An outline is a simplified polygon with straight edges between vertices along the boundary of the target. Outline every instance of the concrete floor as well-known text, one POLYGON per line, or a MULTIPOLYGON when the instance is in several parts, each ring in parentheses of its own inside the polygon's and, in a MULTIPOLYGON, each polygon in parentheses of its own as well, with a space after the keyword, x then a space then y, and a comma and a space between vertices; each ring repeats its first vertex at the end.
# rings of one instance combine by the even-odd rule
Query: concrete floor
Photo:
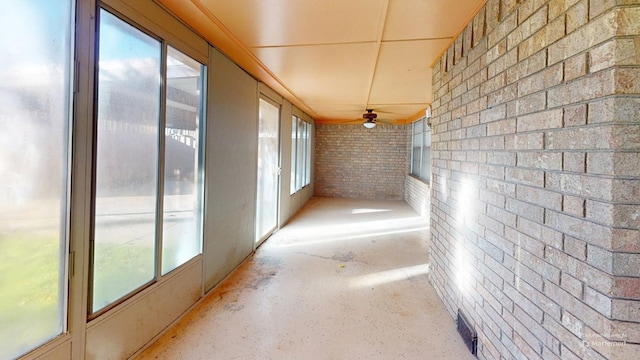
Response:
POLYGON ((428 221, 420 217, 404 202, 314 198, 289 223, 264 243, 255 254, 215 289, 175 326, 167 331, 159 340, 140 355, 138 359, 415 359, 474 359, 456 333, 454 322, 449 316, 428 281, 428 221))

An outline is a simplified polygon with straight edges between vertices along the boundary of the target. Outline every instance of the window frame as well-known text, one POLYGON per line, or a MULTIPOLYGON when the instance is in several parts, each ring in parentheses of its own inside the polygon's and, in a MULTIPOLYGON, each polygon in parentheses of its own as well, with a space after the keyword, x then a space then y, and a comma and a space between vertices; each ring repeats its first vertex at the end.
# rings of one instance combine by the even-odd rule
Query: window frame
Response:
POLYGON ((311 144, 312 124, 308 122, 302 117, 292 113, 292 124, 291 163, 291 171, 292 177, 290 183, 290 195, 293 195, 310 185, 311 177, 311 144))
POLYGON ((411 123, 411 163, 410 174, 416 178, 428 184, 431 184, 431 158, 430 154, 431 146, 431 126, 428 117, 425 116, 411 123), (424 159, 425 150, 427 150, 429 154, 429 159, 424 159), (420 139, 420 144, 416 145, 417 139, 420 139), (420 159, 416 159, 416 148, 419 158, 420 159))
MULTIPOLYGON (((55 314, 56 330, 37 336, 27 336, 29 343, 22 342, 22 329, 12 328, 16 336, 10 340, 19 346, 17 354, 8 354, 9 349, 1 349, 8 353, 0 352, 0 357, 7 355, 19 358, 31 353, 40 351, 64 336, 69 332, 71 311, 69 306, 71 299, 69 278, 73 276, 72 266, 73 258, 70 253, 71 247, 72 193, 73 157, 76 98, 76 79, 78 72, 76 66, 76 53, 78 41, 76 37, 76 32, 78 21, 78 5, 76 0, 70 0, 63 3, 55 3, 55 9, 65 13, 65 26, 54 37, 44 29, 38 29, 36 39, 43 32, 48 39, 54 38, 67 46, 60 46, 60 52, 57 48, 54 56, 45 57, 44 67, 48 69, 51 63, 55 64, 57 70, 62 74, 60 83, 50 79, 43 79, 41 85, 45 88, 51 86, 49 90, 60 91, 61 102, 55 104, 61 105, 58 113, 50 107, 46 116, 52 115, 47 124, 56 123, 54 129, 56 134, 47 133, 48 137, 58 138, 55 144, 49 149, 41 144, 25 130, 19 134, 21 138, 28 139, 29 145, 36 144, 36 150, 29 153, 40 155, 45 154, 60 162, 54 167, 60 172, 58 180, 55 176, 50 177, 34 174, 34 170, 41 171, 42 167, 31 167, 24 171, 29 178, 36 179, 41 176, 39 181, 43 181, 49 185, 55 184, 55 197, 48 197, 47 200, 54 199, 56 204, 48 210, 56 209, 51 214, 60 213, 50 218, 56 220, 55 231, 55 240, 51 241, 52 247, 45 246, 55 254, 55 264, 48 267, 55 268, 55 280, 46 284, 55 284, 56 292, 55 309, 46 315, 55 314), (59 57, 60 62, 50 61, 52 57, 59 57), (54 121, 50 120, 55 117, 54 121)), ((7 201, 7 206, 13 214, 21 204, 22 200, 18 200, 19 196, 12 192, 13 200, 7 201)), ((34 191, 35 194, 22 195, 29 201, 41 202, 39 191, 34 191)), ((8 83, 9 91, 13 93, 12 85, 20 88, 26 85, 20 81, 8 83)), ((32 226, 24 226, 29 239, 36 239, 40 242, 39 236, 31 237, 32 226)), ((44 109, 48 109, 41 100, 42 89, 38 88, 37 102, 44 109)), ((43 326, 32 319, 28 324, 29 329, 43 326)), ((29 287, 47 291, 48 286, 34 286, 30 282, 29 287)), ((18 96, 25 97, 29 92, 22 88, 18 96)), ((24 174, 19 172, 11 179, 17 179, 17 183, 24 174)), ((5 186, 11 190, 15 190, 9 181, 5 186)), ((41 277, 47 273, 41 271, 36 273, 41 277)), ((34 299, 25 297, 26 303, 34 299)), ((14 304, 10 304, 8 308, 14 310, 14 304)), ((39 46, 43 44, 35 43, 29 46, 39 46)), ((5 130, 9 134, 13 134, 12 130, 5 130)), ((22 19, 29 23, 32 19, 22 19)), ((27 121, 31 121, 31 116, 27 116, 27 121)), ((38 250, 46 248, 40 245, 38 250)), ((54 259, 53 255, 45 258, 54 259)), ((14 288, 21 288, 13 283, 14 288)), ((18 49, 17 56, 22 55, 18 49)), ((33 109, 29 112, 40 112, 33 109)), ((34 67, 33 63, 26 66, 34 67)), ((39 126, 33 126, 39 130, 39 126)), ((43 220, 38 218, 39 223, 43 220)))
POLYGON ((209 71, 207 62, 203 60, 201 56, 194 55, 182 44, 152 32, 114 8, 105 4, 99 4, 96 9, 95 31, 96 35, 95 52, 94 82, 93 115, 94 128, 92 137, 94 141, 91 197, 92 201, 90 218, 91 240, 89 248, 89 264, 87 314, 87 319, 92 320, 97 318, 120 305, 172 273, 176 270, 186 266, 195 258, 202 256, 204 244, 204 213, 205 191, 204 187, 206 142, 207 104, 208 75, 209 71), (97 166, 98 106, 99 82, 100 14, 102 10, 106 12, 140 32, 159 42, 160 46, 160 71, 159 76, 160 90, 158 128, 156 141, 157 147, 157 154, 155 208, 154 266, 154 275, 152 279, 101 308, 97 310, 93 310, 94 283, 95 225, 97 166), (199 253, 168 272, 164 273, 162 267, 163 246, 165 167, 166 145, 165 135, 167 120, 167 63, 170 47, 200 64, 201 68, 201 91, 199 132, 198 136, 199 148, 197 153, 199 169, 198 179, 199 183, 198 194, 200 217, 198 222, 200 242, 199 253))

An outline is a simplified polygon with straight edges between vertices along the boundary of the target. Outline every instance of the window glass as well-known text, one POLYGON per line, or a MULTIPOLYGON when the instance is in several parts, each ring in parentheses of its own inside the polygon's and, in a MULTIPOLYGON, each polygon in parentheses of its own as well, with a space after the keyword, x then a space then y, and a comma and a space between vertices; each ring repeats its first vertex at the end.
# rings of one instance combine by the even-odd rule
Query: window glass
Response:
POLYGON ((290 194, 294 194, 298 190, 296 186, 296 171, 297 139, 297 117, 292 115, 292 119, 291 148, 291 171, 290 190, 290 194))
POLYGON ((423 146, 422 158, 421 171, 420 178, 428 182, 430 181, 430 174, 431 176, 430 167, 430 147, 425 146, 424 148, 423 146))
POLYGON ((0 24, 0 44, 3 50, 0 54, 0 176, 0 294, 0 358, 17 358, 65 331, 66 307, 67 201, 70 111, 70 94, 72 53, 73 3, 65 0, 51 1, 22 0, 0 2, 0 11, 3 15, 0 24))
POLYGON ((305 148, 304 139, 304 129, 303 127, 305 123, 301 118, 298 118, 297 133, 297 139, 298 137, 297 145, 297 151, 296 182, 296 186, 299 191, 303 186, 304 174, 305 166, 304 161, 305 157, 304 152, 305 148))
POLYGON ((201 252, 202 206, 202 196, 203 190, 200 141, 202 120, 204 66, 169 46, 167 58, 167 88, 165 138, 164 173, 162 275, 169 272, 201 252))
POLYGON ((279 169, 279 133, 280 111, 279 107, 261 98, 259 104, 259 124, 257 189, 256 230, 257 232, 256 241, 260 241, 277 227, 278 211, 279 169))
POLYGON ((158 154, 161 58, 162 51, 160 42, 105 11, 101 9, 99 27, 99 67, 98 76, 96 173, 94 225, 92 313, 98 311, 154 279, 155 275, 155 260, 158 154))
POLYGON ((291 194, 293 194, 307 185, 310 184, 311 176, 311 131, 312 125, 293 115, 292 122, 292 160, 291 171, 292 175, 291 182, 291 194))
POLYGON ((411 174, 415 175, 424 180, 430 181, 431 170, 430 169, 430 156, 431 134, 431 130, 427 123, 427 118, 423 118, 413 123, 412 128, 412 151, 411 155, 412 159, 411 168, 411 174))
POLYGON ((431 134, 431 130, 428 126, 424 126, 424 139, 422 151, 421 166, 420 178, 429 182, 430 180, 431 171, 430 167, 431 167, 430 163, 431 155, 430 157, 431 134))
POLYGON ((417 122, 413 123, 412 148, 412 168, 411 172, 413 175, 420 176, 421 161, 422 147, 423 136, 422 131, 422 120, 418 120, 417 122))
POLYGON ((305 122, 305 133, 306 145, 306 149, 305 164, 306 162, 305 178, 304 185, 310 185, 311 173, 311 133, 312 125, 305 122))

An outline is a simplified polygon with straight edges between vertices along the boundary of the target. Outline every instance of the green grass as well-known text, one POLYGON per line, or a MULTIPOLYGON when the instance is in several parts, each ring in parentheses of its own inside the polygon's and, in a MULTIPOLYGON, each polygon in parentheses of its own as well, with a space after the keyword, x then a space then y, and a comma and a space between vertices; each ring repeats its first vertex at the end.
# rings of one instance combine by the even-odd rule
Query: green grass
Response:
MULTIPOLYGON (((40 233, 25 232, 0 236, 0 358, 13 358, 56 336, 62 331, 61 294, 64 289, 61 284, 59 270, 61 250, 58 238, 54 235, 44 235, 40 233)), ((101 244, 96 247, 95 273, 97 289, 94 295, 95 302, 106 302, 116 300, 150 280, 154 273, 154 249, 148 247, 127 245, 101 244)))
POLYGON ((0 325, 0 357, 13 357, 48 339, 53 337, 61 331, 61 326, 59 310, 60 300, 60 284, 59 274, 60 249, 57 238, 25 233, 14 233, 9 236, 0 236, 0 325))
POLYGON ((94 274, 94 284, 95 290, 93 296, 93 305, 94 311, 99 310, 110 303, 118 299, 153 279, 155 271, 154 263, 155 255, 155 250, 151 247, 135 246, 123 244, 122 245, 106 244, 97 244, 95 249, 94 274))

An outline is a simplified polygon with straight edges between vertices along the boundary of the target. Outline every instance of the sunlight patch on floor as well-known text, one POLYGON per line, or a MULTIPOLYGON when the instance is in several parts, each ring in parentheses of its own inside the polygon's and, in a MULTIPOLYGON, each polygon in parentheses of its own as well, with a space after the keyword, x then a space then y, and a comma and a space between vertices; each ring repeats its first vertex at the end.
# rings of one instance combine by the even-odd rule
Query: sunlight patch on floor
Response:
POLYGON ((364 208, 360 208, 358 209, 354 209, 352 210, 352 214, 366 214, 384 212, 388 212, 392 210, 386 209, 374 209, 364 208))
POLYGON ((424 231, 428 231, 429 227, 427 226, 421 226, 423 227, 405 228, 396 230, 372 232, 370 231, 360 233, 346 236, 331 235, 321 236, 317 236, 312 239, 306 239, 302 241, 288 242, 284 241, 274 245, 280 247, 291 247, 313 245, 322 245, 333 242, 339 242, 362 239, 368 239, 372 237, 379 237, 424 231))
POLYGON ((363 288, 374 287, 380 285, 409 279, 416 276, 428 274, 429 270, 429 264, 422 264, 418 265, 373 273, 355 277, 349 280, 349 288, 363 288))

